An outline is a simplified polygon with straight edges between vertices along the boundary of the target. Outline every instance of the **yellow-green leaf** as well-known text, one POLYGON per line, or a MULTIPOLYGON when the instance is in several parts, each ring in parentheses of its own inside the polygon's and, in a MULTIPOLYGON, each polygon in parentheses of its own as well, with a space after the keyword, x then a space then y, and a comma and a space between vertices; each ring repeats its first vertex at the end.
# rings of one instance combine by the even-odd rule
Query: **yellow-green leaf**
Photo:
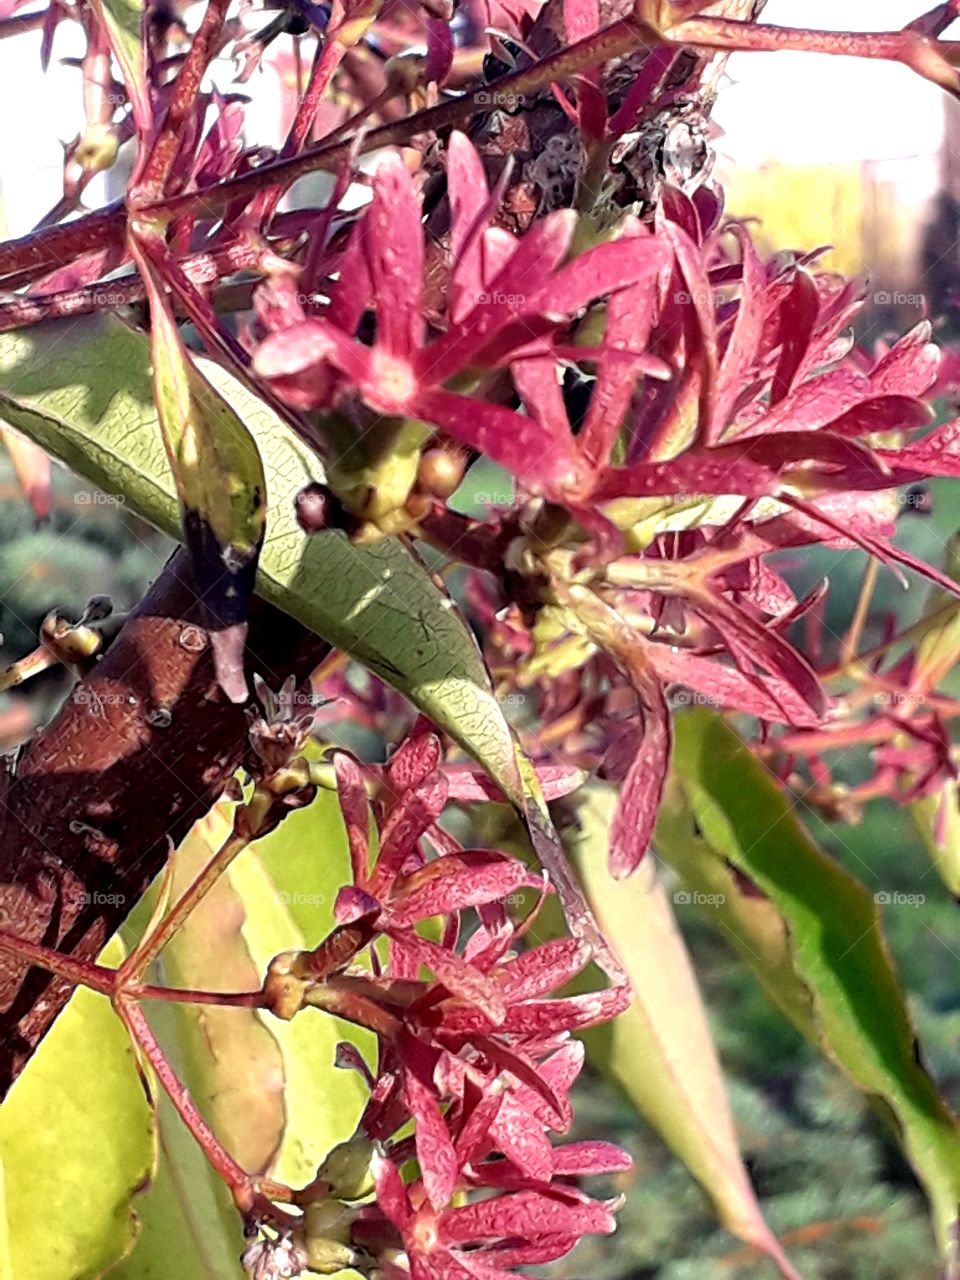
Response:
MULTIPOLYGON (((154 1167, 156 1138, 153 1109, 145 1093, 128 1037, 105 996, 81 989, 72 997, 0 1107, 0 1164, 2 1168, 2 1199, 0 1203, 0 1241, 6 1238, 5 1280, 92 1280, 133 1247, 138 1228, 136 1212, 137 1194, 150 1178, 154 1167)), ((117 942, 107 948, 101 961, 116 965, 123 956, 117 942)))
MULTIPOLYGON (((227 874, 247 911, 242 933, 256 969, 263 975, 270 960, 280 952, 316 945, 334 927, 333 906, 339 888, 350 880, 349 856, 335 795, 321 790, 310 806, 288 816, 277 830, 240 855, 227 874)), ((257 1014, 279 1046, 284 1065, 285 1128, 270 1170, 272 1175, 292 1185, 302 1185, 314 1177, 321 1160, 331 1147, 353 1135, 369 1092, 357 1073, 334 1066, 337 1043, 349 1040, 370 1058, 374 1048, 373 1035, 324 1013, 307 1010, 289 1022, 265 1013, 257 1014)))
POLYGON ((907 808, 929 857, 941 879, 955 897, 960 898, 960 788, 954 780, 948 780, 938 791, 912 801, 907 808))
POLYGON ((797 1276, 762 1216, 741 1157, 720 1066, 707 1021, 692 964, 652 858, 648 857, 630 879, 616 882, 607 870, 607 838, 617 803, 614 789, 592 786, 578 812, 577 864, 598 923, 620 959, 635 994, 631 1007, 598 1036, 591 1060, 612 1077, 709 1194, 721 1223, 734 1234, 768 1254, 787 1278, 797 1276))
MULTIPOLYGON (((265 1173, 276 1153, 284 1129, 284 1066, 280 1048, 256 1011, 212 1005, 184 1005, 177 1007, 176 1041, 167 1045, 194 1100, 222 1144, 247 1172, 265 1173)), ((260 903, 248 905, 228 876, 221 877, 160 955, 155 978, 165 986, 226 991, 254 990, 261 985, 263 975, 251 955, 244 933, 260 903)), ((194 826, 173 856, 171 901, 175 901, 192 882, 232 831, 232 806, 220 802, 194 826)), ((160 1010, 151 1005, 146 1010, 151 1016, 160 1010)))
MULTIPOLYGON (((946 1253, 955 1228, 960 1192, 960 1130, 923 1067, 905 999, 883 936, 878 907, 868 889, 817 848, 801 824, 782 789, 755 756, 717 716, 700 708, 677 717, 673 786, 665 805, 687 808, 702 836, 698 853, 723 861, 750 879, 782 915, 786 957, 772 946, 775 962, 782 966, 787 958, 808 999, 809 1016, 802 1012, 797 1025, 812 1032, 816 1043, 891 1120, 906 1155, 927 1191, 940 1244, 946 1253)), ((782 989, 782 979, 766 975, 767 956, 743 952, 772 993, 782 989)), ((673 860, 671 845, 681 827, 676 821, 658 825, 656 845, 673 860)))
MULTIPOLYGON (((131 1253, 108 1271, 109 1280, 242 1280, 239 1258, 245 1245, 242 1223, 225 1184, 213 1174, 207 1160, 162 1090, 156 1099, 159 1149, 156 1173, 149 1188, 135 1202, 141 1230, 131 1253)), ((151 1010, 150 1023, 162 1045, 175 1043, 180 1010, 167 1004, 151 1010)))

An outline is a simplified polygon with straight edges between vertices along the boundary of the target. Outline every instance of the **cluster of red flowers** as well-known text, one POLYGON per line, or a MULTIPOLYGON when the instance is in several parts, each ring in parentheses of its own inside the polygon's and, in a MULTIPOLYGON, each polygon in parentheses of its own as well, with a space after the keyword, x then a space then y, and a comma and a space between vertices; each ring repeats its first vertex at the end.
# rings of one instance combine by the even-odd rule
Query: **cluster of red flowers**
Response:
MULTIPOLYGON (((548 1135, 565 1133, 573 1120, 569 1092, 583 1063, 583 1047, 570 1033, 607 1020, 625 1008, 631 996, 624 986, 570 995, 553 995, 584 970, 591 955, 582 940, 565 938, 519 947, 539 908, 517 927, 507 905, 522 888, 546 893, 545 880, 508 853, 463 847, 438 823, 445 804, 490 797, 489 780, 468 767, 444 765, 437 735, 419 727, 382 769, 361 766, 343 751, 334 756, 340 801, 350 846, 353 878, 336 899, 337 928, 312 954, 283 958, 272 975, 280 1010, 296 982, 298 999, 376 1031, 379 1055, 372 1072, 351 1045, 341 1046, 340 1063, 363 1073, 371 1093, 358 1133, 368 1143, 377 1202, 358 1202, 338 1216, 339 1238, 355 1261, 374 1258, 384 1276, 412 1275, 415 1280, 495 1280, 520 1266, 566 1255, 583 1234, 613 1231, 615 1204, 592 1199, 576 1186, 577 1177, 623 1172, 631 1165, 625 1152, 605 1142, 572 1142, 554 1146, 548 1135), (378 835, 372 856, 368 794, 375 789, 378 835)), ((564 794, 577 782, 575 770, 548 770, 541 779, 547 795, 564 794)), ((334 1242, 309 1237, 303 1247, 315 1257, 334 1242)), ((255 1246, 254 1260, 262 1261, 266 1247, 255 1246)))
MULTIPOLYGON (((818 599, 799 600, 765 557, 804 544, 857 545, 896 569, 907 566, 953 590, 954 584, 892 543, 897 487, 937 475, 960 475, 960 432, 955 422, 933 428, 924 396, 936 382, 940 356, 925 322, 874 360, 853 346, 847 332, 863 302, 863 285, 814 270, 814 256, 779 255, 763 263, 743 225, 723 221, 719 193, 702 187, 693 197, 667 189, 652 229, 626 216, 615 237, 572 253, 577 218, 569 210, 546 215, 518 239, 497 224, 499 192, 487 190, 482 163, 467 138, 454 133, 446 150, 450 264, 442 306, 426 314, 424 268, 427 238, 414 179, 397 155, 384 160, 373 181, 373 198, 332 268, 328 298, 260 311, 270 331, 256 352, 256 368, 284 398, 302 409, 336 410, 363 432, 373 420, 410 418, 429 425, 442 442, 483 453, 511 472, 519 486, 516 506, 483 522, 454 518, 439 500, 421 519, 421 531, 448 551, 499 578, 488 616, 493 665, 524 658, 554 677, 564 670, 536 638, 538 609, 555 607, 552 645, 577 632, 625 674, 635 696, 632 764, 626 761, 631 733, 615 733, 616 775, 624 780, 611 864, 620 874, 633 868, 648 846, 669 757, 670 723, 665 690, 678 684, 700 692, 712 703, 798 728, 816 728, 830 710, 821 680, 785 633, 818 599), (585 408, 567 394, 571 378, 588 390, 585 408)), ((576 697, 597 683, 577 649, 576 697)))

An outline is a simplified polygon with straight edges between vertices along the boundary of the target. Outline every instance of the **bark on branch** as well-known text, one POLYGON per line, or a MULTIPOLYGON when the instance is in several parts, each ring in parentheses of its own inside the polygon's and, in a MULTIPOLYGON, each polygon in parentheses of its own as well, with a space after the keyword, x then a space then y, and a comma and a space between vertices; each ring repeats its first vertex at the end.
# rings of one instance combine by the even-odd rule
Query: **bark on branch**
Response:
MULTIPOLYGON (((4 777, 0 824, 0 926, 80 958, 93 958, 126 917, 162 866, 170 848, 211 805, 242 758, 247 744, 245 710, 228 702, 219 690, 186 556, 179 551, 153 585, 94 671, 77 685, 53 721, 25 747, 14 773, 4 777)), ((0 1096, 4 1095, 71 993, 67 985, 0 952, 0 1096)), ((257 671, 275 688, 291 670, 303 679, 328 650, 326 644, 282 613, 255 600, 248 635, 248 672, 257 671)))

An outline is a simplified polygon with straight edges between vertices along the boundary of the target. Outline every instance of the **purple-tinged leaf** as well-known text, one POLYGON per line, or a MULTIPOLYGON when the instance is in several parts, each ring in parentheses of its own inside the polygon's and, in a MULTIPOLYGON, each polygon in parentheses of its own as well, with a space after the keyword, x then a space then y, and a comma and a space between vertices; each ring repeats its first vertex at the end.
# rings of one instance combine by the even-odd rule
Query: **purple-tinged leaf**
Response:
POLYGON ((442 745, 437 734, 430 732, 413 732, 390 758, 386 767, 384 781, 392 797, 402 797, 409 791, 420 786, 440 765, 442 757, 442 745))
MULTIPOLYGON (((626 987, 614 987, 602 991, 579 996, 543 1001, 533 1001, 508 1007, 501 1029, 507 1033, 537 1036, 553 1035, 559 1032, 580 1030, 608 1021, 629 1005, 630 993, 626 987)), ((444 1031, 466 1034, 487 1032, 491 1029, 479 1012, 467 1009, 453 1009, 444 1018, 444 1031)))
POLYGON ((465 851, 458 854, 435 859, 403 881, 397 883, 389 907, 390 923, 395 926, 411 925, 420 920, 502 900, 522 887, 537 887, 539 881, 522 863, 491 851, 465 851))
POLYGON ((714 420, 714 396, 718 364, 718 346, 713 292, 698 248, 689 235, 674 222, 664 219, 661 228, 673 248, 684 291, 683 307, 687 322, 686 330, 691 346, 688 356, 689 365, 697 369, 699 381, 700 418, 698 426, 698 438, 708 446, 717 439, 724 425, 720 420, 714 420))
POLYGON ((589 1233, 610 1234, 615 1228, 615 1220, 606 1205, 592 1200, 528 1191, 522 1191, 482 1201, 452 1210, 444 1214, 440 1224, 440 1238, 443 1244, 452 1245, 494 1241, 512 1237, 579 1236, 589 1233))
POLYGON ((541 357, 514 361, 510 367, 514 384, 529 415, 533 418, 556 440, 568 438, 571 434, 561 386, 557 376, 558 366, 552 354, 541 357))
POLYGON ((350 336, 356 333, 364 313, 373 300, 373 287, 367 257, 364 246, 365 224, 361 223, 352 230, 339 265, 339 280, 337 289, 333 291, 327 314, 330 323, 350 336))
MULTIPOLYGON (((607 303, 604 342, 586 419, 578 440, 582 454, 591 464, 598 466, 607 462, 635 392, 637 380, 646 357, 635 353, 645 351, 659 308, 659 297, 665 276, 669 273, 670 257, 664 254, 658 261, 651 258, 648 271, 634 284, 615 293, 607 303)), ((639 238, 643 233, 642 228, 632 221, 624 228, 622 239, 628 241, 639 238)))
POLYGON ((432 941, 405 930, 400 937, 404 949, 432 972, 440 983, 454 996, 474 1007, 492 1026, 500 1026, 504 1021, 506 1012, 503 997, 495 982, 455 953, 432 941))
POLYGON ((895 395, 885 395, 875 399, 867 400, 852 408, 829 424, 830 433, 842 437, 860 437, 888 431, 911 431, 928 425, 933 416, 932 411, 920 401, 911 396, 895 395))
POLYGON ((572 439, 559 441, 536 421, 501 405, 467 398, 447 391, 421 391, 412 401, 411 410, 424 420, 435 424, 463 443, 482 452, 508 470, 533 491, 557 491, 578 480, 579 462, 572 439))
POLYGON ((378 1205, 397 1228, 402 1230, 408 1226, 412 1217, 412 1212, 405 1186, 395 1165, 386 1157, 375 1152, 371 1161, 371 1171, 374 1177, 378 1205))
POLYGON ((366 233, 363 240, 373 292, 377 302, 377 345, 393 356, 407 359, 421 344, 424 332, 422 309, 423 247, 420 204, 410 173, 397 153, 388 152, 378 166, 373 183, 373 199, 365 221, 366 233))
POLYGON ((362 889, 353 885, 344 885, 338 892, 334 906, 334 916, 338 924, 343 925, 350 924, 364 917, 379 914, 382 905, 373 897, 362 889))
POLYGON ((338 751, 333 754, 334 770, 337 782, 339 804, 346 830, 350 854, 354 883, 359 886, 366 884, 369 871, 369 836, 370 814, 362 772, 355 760, 344 752, 338 751))
MULTIPOLYGON (((449 783, 448 799, 452 802, 473 802, 487 800, 503 801, 505 797, 494 781, 486 774, 469 765, 445 765, 444 771, 449 783)), ((573 765, 535 764, 536 773, 546 800, 553 800, 574 792, 585 781, 587 774, 573 765)))
POLYGON ((498 977, 504 999, 511 1003, 529 1000, 556 990, 571 980, 585 968, 590 958, 589 946, 580 939, 564 938, 549 941, 522 953, 499 970, 498 977))
POLYGON ((654 675, 640 682, 633 680, 640 706, 641 734, 639 749, 621 788, 619 803, 610 830, 609 869, 614 878, 620 879, 633 873, 648 850, 668 771, 671 743, 671 721, 661 685, 654 675))
POLYGON ((874 393, 913 396, 923 396, 935 382, 940 362, 940 351, 937 345, 930 340, 932 330, 929 321, 922 321, 900 339, 875 365, 869 376, 874 393))
POLYGON ((483 165, 473 145, 462 131, 454 131, 451 135, 446 155, 448 194, 451 218, 450 249, 454 264, 449 287, 449 305, 451 317, 455 323, 460 322, 476 304, 484 288, 483 251, 482 237, 478 225, 484 218, 488 203, 488 188, 483 165))
POLYGON ((496 1245, 484 1251, 484 1256, 495 1259, 498 1264, 511 1268, 526 1266, 534 1266, 555 1261, 565 1256, 579 1243, 580 1236, 555 1235, 540 1237, 535 1244, 519 1245, 496 1245))
POLYGON ((524 1174, 535 1181, 548 1183, 553 1173, 553 1149, 549 1140, 541 1127, 533 1122, 530 1113, 512 1097, 507 1094, 491 1126, 490 1133, 501 1153, 524 1174))
POLYGON ((506 265, 489 284, 472 310, 458 323, 453 324, 446 334, 421 352, 417 367, 422 377, 439 386, 462 370, 508 321, 525 314, 527 298, 541 289, 566 253, 571 243, 576 219, 572 211, 560 210, 534 223, 519 243, 506 265))
POLYGON ((489 1146, 488 1137, 490 1129, 504 1100, 504 1094, 498 1083, 485 1091, 483 1096, 472 1108, 466 1123, 460 1131, 455 1140, 455 1148, 458 1161, 461 1167, 470 1163, 481 1149, 489 1146))
POLYGON ((415 790, 405 793, 390 811, 381 830, 381 846, 370 881, 370 891, 376 897, 383 897, 401 870, 408 857, 416 851, 419 840, 435 822, 446 802, 447 786, 445 777, 438 771, 415 790))
POLYGON ((842 368, 830 371, 802 384, 770 412, 752 422, 746 432, 740 434, 738 438, 778 432, 798 432, 818 430, 845 414, 861 402, 878 394, 866 377, 853 369, 842 368))
POLYGON ((808 705, 815 716, 822 717, 827 708, 826 696, 817 675, 807 661, 777 633, 765 627, 718 595, 710 592, 697 596, 695 608, 721 635, 741 670, 750 673, 755 665, 768 673, 771 678, 785 680, 808 705))
MULTIPOLYGON (((651 277, 655 278, 669 260, 668 251, 662 243, 651 236, 632 235, 596 246, 575 257, 552 276, 539 291, 528 297, 522 309, 525 314, 541 314, 559 321, 576 314, 596 298, 625 289, 651 277)), ((507 271, 512 270, 512 259, 507 271)))
POLYGON ((407 1071, 404 1077, 404 1089, 406 1100, 415 1123, 414 1136, 424 1189, 430 1202, 435 1209, 441 1209, 451 1201, 458 1180, 459 1164, 446 1123, 431 1089, 413 1072, 407 1071))
POLYGON ((797 270, 790 290, 780 307, 780 352, 770 392, 770 405, 775 406, 785 399, 793 390, 803 366, 804 358, 808 350, 820 311, 820 297, 815 283, 807 271, 797 270))
POLYGON ((577 1177, 626 1172, 633 1168, 633 1161, 627 1152, 609 1141, 589 1140, 572 1143, 568 1143, 553 1149, 554 1159, 554 1176, 566 1176, 577 1177))
POLYGON ((741 248, 742 272, 739 302, 732 330, 719 366, 714 413, 719 424, 718 434, 722 434, 722 429, 732 416, 733 407, 742 391, 744 381, 756 359, 757 350, 765 318, 765 296, 766 272, 744 227, 733 227, 741 248))
POLYGON ((558 1131, 566 1131, 572 1122, 572 1107, 567 1095, 583 1064, 583 1047, 580 1041, 570 1041, 539 1066, 521 1050, 512 1048, 500 1038, 488 1037, 479 1042, 485 1057, 502 1072, 507 1072, 520 1083, 514 1089, 514 1094, 541 1124, 558 1131))
POLYGON ((711 659, 664 644, 650 645, 648 659, 665 682, 680 684, 697 692, 720 706, 775 723, 784 720, 798 727, 816 728, 822 719, 795 690, 792 685, 769 675, 749 675, 711 659))

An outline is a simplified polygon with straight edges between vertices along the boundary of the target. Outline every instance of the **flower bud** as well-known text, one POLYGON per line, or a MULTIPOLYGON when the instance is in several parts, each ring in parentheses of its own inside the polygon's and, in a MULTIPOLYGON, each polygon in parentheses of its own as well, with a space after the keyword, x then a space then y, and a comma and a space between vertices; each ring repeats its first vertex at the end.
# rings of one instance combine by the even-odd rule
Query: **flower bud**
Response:
POLYGON ((116 127, 111 124, 94 123, 89 126, 76 145, 72 159, 84 173, 93 174, 105 171, 114 165, 119 149, 119 139, 116 127))
POLYGON ((330 1194, 342 1200, 358 1200, 373 1192, 374 1184, 371 1167, 374 1151, 373 1143, 362 1134, 356 1134, 349 1140, 336 1145, 327 1155, 318 1170, 317 1178, 330 1186, 330 1194))
POLYGON ((400 54, 389 57, 384 68, 388 88, 394 95, 410 96, 424 80, 424 59, 420 55, 400 54))
POLYGON ((426 451, 420 459, 417 475, 417 484, 421 490, 441 498, 446 498, 453 494, 462 482, 465 470, 465 459, 462 454, 442 448, 436 447, 426 451))
POLYGON ((350 1243, 352 1223, 356 1212, 335 1199, 325 1199, 308 1204, 304 1213, 304 1245, 309 1269, 321 1275, 332 1275, 354 1265, 358 1255, 350 1243))

